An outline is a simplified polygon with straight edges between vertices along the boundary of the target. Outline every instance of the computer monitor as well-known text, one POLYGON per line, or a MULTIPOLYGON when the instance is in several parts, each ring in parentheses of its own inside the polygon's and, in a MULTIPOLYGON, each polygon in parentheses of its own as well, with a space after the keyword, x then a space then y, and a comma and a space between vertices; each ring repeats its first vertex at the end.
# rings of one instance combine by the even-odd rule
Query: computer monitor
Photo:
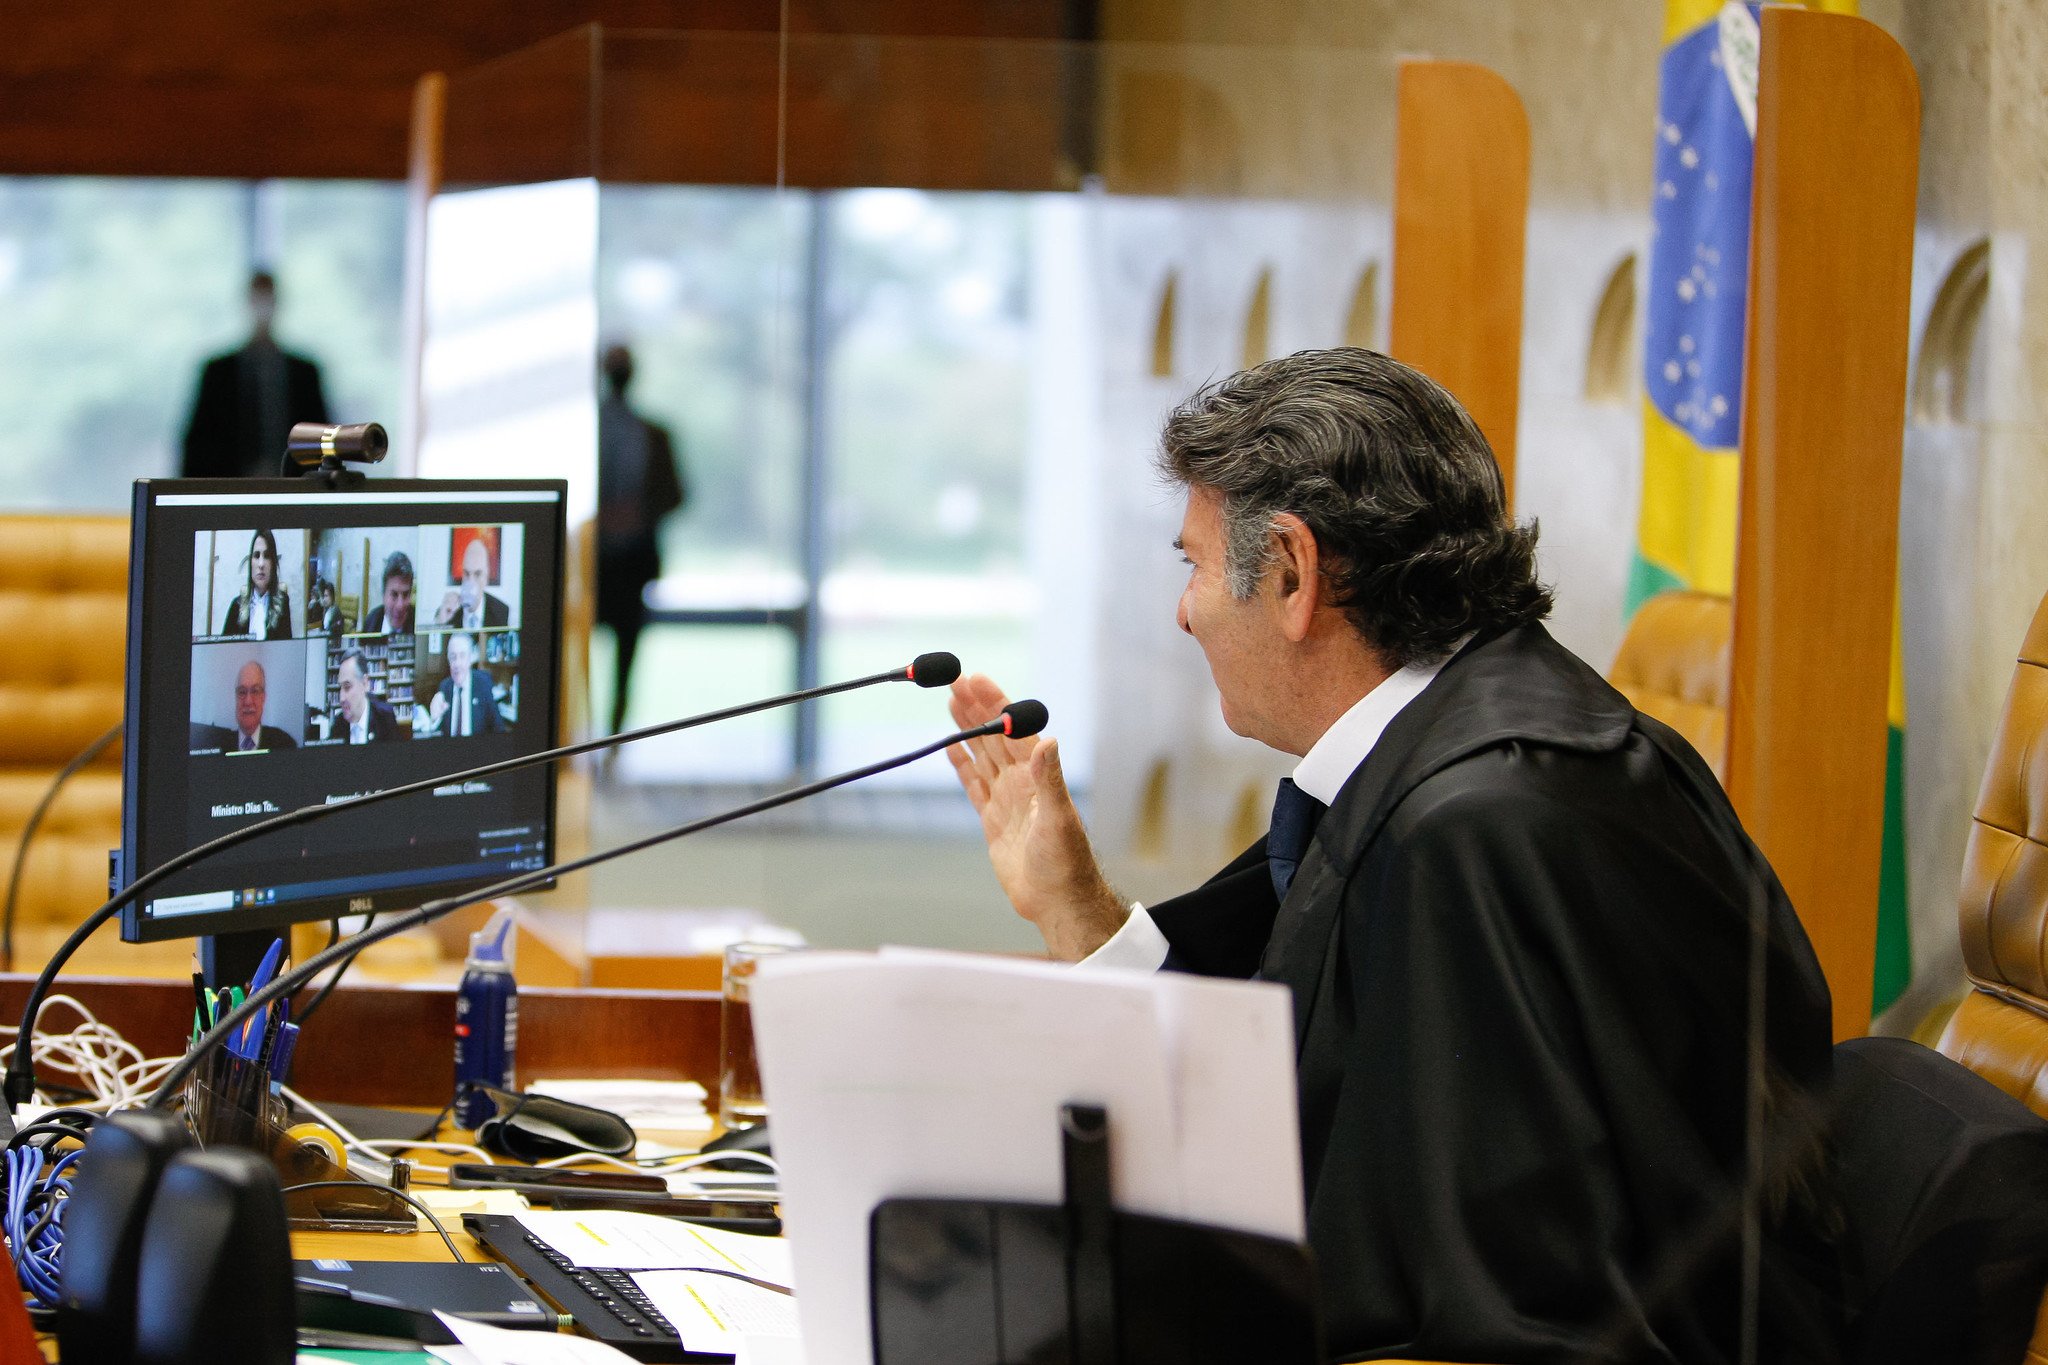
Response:
MULTIPOLYGON (((133 495, 122 844, 114 880, 118 887, 205 841, 284 811, 535 752, 556 742, 567 490, 561 481, 360 481, 352 489, 281 480, 140 480, 133 495)), ((547 864, 554 850, 554 770, 547 764, 347 811, 257 838, 180 872, 123 912, 123 938, 134 941, 267 930, 293 922, 403 909, 547 864)))

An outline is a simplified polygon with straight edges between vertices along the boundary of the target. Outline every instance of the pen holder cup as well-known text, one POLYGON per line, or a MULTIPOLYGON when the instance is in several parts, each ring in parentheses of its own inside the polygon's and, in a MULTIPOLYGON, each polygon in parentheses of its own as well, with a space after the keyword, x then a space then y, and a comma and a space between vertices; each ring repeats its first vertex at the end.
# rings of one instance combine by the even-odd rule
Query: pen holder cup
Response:
POLYGON ((392 1231, 395 1224, 413 1225, 415 1218, 409 1202, 395 1191, 390 1168, 377 1169, 372 1179, 348 1168, 347 1157, 336 1138, 330 1146, 324 1131, 310 1136, 301 1128, 288 1127, 289 1109, 281 1095, 273 1092, 263 1068, 221 1052, 193 1074, 185 1093, 185 1120, 201 1148, 234 1147, 254 1151, 272 1160, 285 1191, 288 1215, 294 1228, 361 1228, 392 1231))

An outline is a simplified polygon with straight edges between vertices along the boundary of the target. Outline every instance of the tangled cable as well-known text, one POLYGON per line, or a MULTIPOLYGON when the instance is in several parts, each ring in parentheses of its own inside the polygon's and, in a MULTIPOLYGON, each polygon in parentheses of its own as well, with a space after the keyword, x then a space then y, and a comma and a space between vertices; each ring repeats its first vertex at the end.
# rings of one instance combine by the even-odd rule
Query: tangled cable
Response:
MULTIPOLYGON (((141 1050, 99 1019, 83 1003, 68 995, 55 995, 45 1001, 31 1047, 40 1075, 45 1067, 75 1075, 86 1097, 78 1102, 77 1108, 101 1112, 138 1105, 149 1097, 165 1072, 178 1061, 177 1057, 146 1058, 141 1050), (67 1033, 50 1033, 39 1026, 50 1010, 61 1005, 75 1012, 81 1021, 67 1033)), ((0 1026, 0 1038, 11 1040, 0 1048, 0 1066, 4 1066, 18 1044, 18 1029, 0 1026)))
MULTIPOLYGON (((71 1177, 95 1116, 145 1100, 177 1058, 149 1058, 73 996, 50 996, 38 1017, 38 1025, 59 1005, 75 1013, 79 1020, 68 1032, 52 1033, 39 1027, 32 1040, 33 1056, 46 1078, 53 1070, 77 1078, 80 1099, 76 1105, 43 1113, 17 1131, 4 1152, 5 1199, 0 1201, 0 1222, 22 1289, 36 1311, 53 1310, 61 1297, 60 1269, 64 1210, 72 1189, 71 1177)), ((0 1028, 0 1066, 12 1054, 19 1042, 16 1028, 0 1028)))
POLYGON ((83 1109, 53 1110, 17 1132, 5 1151, 6 1190, 3 1215, 0 1220, 15 1262, 18 1278, 34 1309, 54 1310, 61 1300, 61 1258, 63 1214, 72 1190, 70 1176, 96 1115, 83 1109))

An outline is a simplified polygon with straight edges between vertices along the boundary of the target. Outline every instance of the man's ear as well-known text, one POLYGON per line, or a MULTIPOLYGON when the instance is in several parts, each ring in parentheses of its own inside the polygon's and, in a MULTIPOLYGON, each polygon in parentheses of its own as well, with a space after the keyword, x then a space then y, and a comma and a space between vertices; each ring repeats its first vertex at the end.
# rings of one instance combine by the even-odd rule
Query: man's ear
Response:
POLYGON ((1319 547, 1312 531, 1299 516, 1282 512, 1274 517, 1270 533, 1273 538, 1273 560, 1267 572, 1275 592, 1274 603, 1284 635, 1293 642, 1306 638, 1322 595, 1319 547))

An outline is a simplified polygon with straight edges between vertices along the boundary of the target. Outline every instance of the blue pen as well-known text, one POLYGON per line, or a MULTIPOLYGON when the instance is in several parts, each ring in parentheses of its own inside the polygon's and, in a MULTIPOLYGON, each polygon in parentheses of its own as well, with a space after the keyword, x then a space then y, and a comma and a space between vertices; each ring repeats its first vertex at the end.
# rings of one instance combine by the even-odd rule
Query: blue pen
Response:
POLYGON ((289 1077, 291 1060, 299 1030, 299 1025, 287 1023, 279 1028, 271 1050, 269 1069, 273 1086, 281 1086, 289 1077))
POLYGON ((267 951, 248 987, 248 991, 251 995, 270 981, 280 967, 285 946, 284 940, 280 937, 274 941, 267 951))
MULTIPOLYGON (((281 963, 285 945, 284 938, 273 939, 247 989, 247 995, 253 995, 274 977, 281 963)), ((263 1034, 256 1030, 253 1016, 243 1026, 231 1050, 237 1055, 249 1060, 256 1060, 256 1048, 263 1034)))

